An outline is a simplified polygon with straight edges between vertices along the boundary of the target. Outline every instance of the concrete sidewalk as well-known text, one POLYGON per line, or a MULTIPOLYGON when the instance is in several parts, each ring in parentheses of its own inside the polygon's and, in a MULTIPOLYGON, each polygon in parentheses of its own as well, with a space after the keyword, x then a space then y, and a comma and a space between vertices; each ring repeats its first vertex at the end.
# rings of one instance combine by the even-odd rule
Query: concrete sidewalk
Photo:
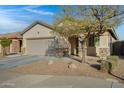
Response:
MULTIPOLYGON (((0 87, 3 88, 124 88, 124 85, 117 82, 113 82, 109 80, 105 80, 101 79, 88 77, 78 76, 60 76, 44 75, 19 75, 21 76, 16 76, 16 77, 5 80, 2 80, 2 82, 0 82, 0 87)), ((1 77, 0 79, 1 81, 1 77)))

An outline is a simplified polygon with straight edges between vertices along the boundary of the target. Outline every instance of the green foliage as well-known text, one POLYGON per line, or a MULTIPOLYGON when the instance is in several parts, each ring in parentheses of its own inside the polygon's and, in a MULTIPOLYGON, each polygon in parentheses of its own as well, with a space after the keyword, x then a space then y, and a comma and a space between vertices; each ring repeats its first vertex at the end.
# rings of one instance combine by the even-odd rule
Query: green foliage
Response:
POLYGON ((12 42, 12 40, 6 38, 2 38, 0 42, 0 43, 2 47, 6 47, 10 46, 10 45, 12 42))
POLYGON ((109 56, 108 55, 107 60, 102 60, 101 65, 101 70, 104 71, 109 71, 110 72, 114 70, 118 65, 118 57, 116 56, 109 56))
POLYGON ((109 29, 115 28, 119 26, 122 22, 124 14, 124 9, 119 6, 105 6, 99 5, 101 6, 66 6, 62 7, 61 12, 56 14, 57 17, 54 26, 54 31, 57 32, 61 35, 67 37, 76 36, 74 35, 80 36, 82 33, 84 36, 84 37, 88 38, 89 34, 91 34, 100 35, 109 29))
POLYGON ((6 47, 10 46, 10 45, 12 42, 12 40, 6 38, 2 38, 0 41, 0 43, 2 47, 2 56, 6 56, 7 55, 6 51, 6 47))
POLYGON ((108 56, 107 59, 108 62, 112 64, 111 69, 114 70, 118 65, 118 56, 108 56))
POLYGON ((106 72, 108 72, 109 68, 109 65, 107 61, 103 60, 101 62, 101 71, 106 72))
POLYGON ((65 38, 73 36, 79 36, 79 34, 83 34, 86 33, 86 27, 87 27, 90 25, 86 22, 88 21, 81 21, 76 19, 72 17, 66 16, 65 15, 62 19, 57 21, 54 25, 54 32, 56 32, 60 34, 62 36, 67 37, 65 38))

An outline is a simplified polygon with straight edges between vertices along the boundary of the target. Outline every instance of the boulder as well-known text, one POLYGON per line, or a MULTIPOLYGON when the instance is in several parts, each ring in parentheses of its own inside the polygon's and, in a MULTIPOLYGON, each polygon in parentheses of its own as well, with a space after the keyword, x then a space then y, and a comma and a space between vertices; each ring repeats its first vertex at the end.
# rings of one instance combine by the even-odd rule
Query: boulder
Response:
POLYGON ((51 59, 48 63, 48 65, 52 65, 54 63, 51 59))
POLYGON ((73 69, 77 69, 77 66, 76 65, 72 63, 73 64, 69 64, 68 67, 69 68, 73 69))

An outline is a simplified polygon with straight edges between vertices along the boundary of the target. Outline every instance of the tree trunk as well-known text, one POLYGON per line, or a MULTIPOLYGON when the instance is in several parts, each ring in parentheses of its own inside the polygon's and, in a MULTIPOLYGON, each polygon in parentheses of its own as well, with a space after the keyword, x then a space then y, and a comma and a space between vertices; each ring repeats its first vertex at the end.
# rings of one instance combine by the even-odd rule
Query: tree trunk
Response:
MULTIPOLYGON (((68 52, 72 51, 71 50, 71 45, 68 39, 66 38, 64 38, 64 39, 68 46, 68 52)), ((69 52, 68 55, 70 54, 69 52)))
POLYGON ((6 56, 6 50, 4 46, 2 49, 2 55, 3 57, 6 56))
POLYGON ((82 58, 81 62, 83 63, 87 60, 85 60, 86 58, 86 53, 85 46, 85 42, 84 40, 81 44, 82 52, 82 58))

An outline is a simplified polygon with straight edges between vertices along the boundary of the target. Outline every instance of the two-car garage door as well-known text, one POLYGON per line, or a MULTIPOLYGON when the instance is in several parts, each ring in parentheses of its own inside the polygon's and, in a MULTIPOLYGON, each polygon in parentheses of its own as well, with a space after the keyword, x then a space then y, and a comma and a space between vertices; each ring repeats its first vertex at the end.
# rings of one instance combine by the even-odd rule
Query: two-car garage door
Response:
POLYGON ((48 38, 42 39, 44 38, 40 39, 42 38, 38 39, 28 39, 26 40, 27 50, 26 48, 27 54, 41 55, 46 55, 48 49, 51 43, 52 40, 53 42, 53 38, 48 38))

